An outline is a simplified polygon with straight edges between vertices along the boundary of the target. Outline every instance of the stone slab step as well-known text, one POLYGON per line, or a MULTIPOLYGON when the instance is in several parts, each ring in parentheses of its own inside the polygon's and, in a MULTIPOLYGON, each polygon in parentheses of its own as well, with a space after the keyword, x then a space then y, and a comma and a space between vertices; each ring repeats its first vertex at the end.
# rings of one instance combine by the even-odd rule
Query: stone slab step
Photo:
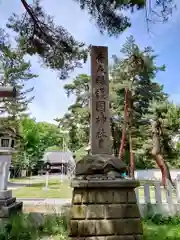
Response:
POLYGON ((19 212, 22 210, 23 203, 21 202, 14 202, 14 203, 8 206, 3 206, 0 211, 0 218, 5 218, 10 216, 11 214, 19 212))
POLYGON ((0 208, 3 206, 8 206, 14 203, 15 201, 16 203, 16 199, 14 196, 13 198, 5 199, 0 199, 0 208))

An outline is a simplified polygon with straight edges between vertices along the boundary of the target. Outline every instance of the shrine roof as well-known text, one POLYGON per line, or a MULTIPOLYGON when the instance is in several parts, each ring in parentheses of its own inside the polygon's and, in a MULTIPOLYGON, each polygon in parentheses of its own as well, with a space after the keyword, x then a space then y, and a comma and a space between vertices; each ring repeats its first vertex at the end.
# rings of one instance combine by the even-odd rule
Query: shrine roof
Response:
POLYGON ((73 158, 73 154, 72 152, 68 152, 54 151, 49 151, 45 153, 42 160, 43 161, 46 163, 54 164, 63 163, 75 164, 75 159, 73 158))

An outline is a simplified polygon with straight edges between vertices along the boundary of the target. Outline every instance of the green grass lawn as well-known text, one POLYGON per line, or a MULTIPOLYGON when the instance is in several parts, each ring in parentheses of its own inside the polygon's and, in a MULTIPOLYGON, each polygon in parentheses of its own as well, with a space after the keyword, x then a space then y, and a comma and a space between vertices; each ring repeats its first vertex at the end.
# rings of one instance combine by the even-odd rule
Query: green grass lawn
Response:
MULTIPOLYGON (((23 182, 27 184, 31 184, 31 186, 24 187, 17 189, 13 190, 13 194, 18 198, 71 198, 72 194, 72 190, 70 187, 70 182, 66 181, 65 181, 61 183, 59 179, 50 179, 49 182, 49 186, 48 184, 49 189, 47 190, 44 189, 45 185, 45 179, 39 179, 39 182, 34 182, 38 180, 28 177, 25 178, 13 179, 12 178, 10 182, 14 183, 18 183, 23 182)), ((139 186, 139 196, 140 200, 144 200, 144 189, 142 185, 140 188, 139 186)), ((155 191, 154 186, 150 186, 150 195, 151 199, 155 200, 155 191)), ((162 200, 166 200, 166 192, 164 188, 161 189, 162 195, 162 200)), ((174 193, 173 194, 173 199, 177 199, 174 193)))
POLYGON ((145 222, 144 225, 144 232, 145 240, 176 240, 180 240, 180 226, 178 225, 173 225, 169 224, 165 225, 156 225, 152 223, 148 222, 145 222))
POLYGON ((44 182, 36 183, 32 183, 30 186, 22 187, 18 189, 14 189, 12 194, 18 198, 71 198, 72 196, 72 190, 68 181, 61 182, 58 180, 50 180, 48 186, 48 190, 45 190, 45 184, 44 182))
POLYGON ((18 182, 31 181, 31 177, 23 177, 19 178, 13 178, 9 179, 9 182, 15 183, 13 182, 18 182))

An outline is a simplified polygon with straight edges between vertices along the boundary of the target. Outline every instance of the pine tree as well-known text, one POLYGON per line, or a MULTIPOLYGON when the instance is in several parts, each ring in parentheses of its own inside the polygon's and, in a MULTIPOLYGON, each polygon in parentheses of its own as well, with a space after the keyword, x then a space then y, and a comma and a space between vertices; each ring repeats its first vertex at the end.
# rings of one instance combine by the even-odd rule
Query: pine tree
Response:
MULTIPOLYGON (((39 55, 45 65, 53 69, 58 70, 62 79, 66 78, 71 70, 72 72, 75 67, 80 67, 83 61, 87 60, 88 49, 83 42, 78 41, 62 26, 57 26, 54 22, 52 16, 45 12, 39 0, 34 0, 32 5, 28 4, 26 0, 20 0, 26 12, 20 15, 14 14, 10 17, 7 27, 15 31, 18 35, 18 43, 22 50, 30 55, 37 54, 39 55)), ((126 1, 118 0, 75 0, 82 10, 86 10, 99 29, 101 33, 106 33, 110 36, 117 36, 123 32, 126 28, 131 26, 130 19, 121 12, 131 10, 132 12, 135 10, 145 8, 148 13, 147 23, 151 22, 153 17, 152 15, 156 13, 151 7, 151 0, 147 1, 143 0, 130 0, 126 1)), ((160 8, 156 16, 160 16, 161 20, 167 20, 173 8, 173 0, 157 0, 156 5, 160 8)))
POLYGON ((158 67, 154 64, 155 56, 152 49, 148 47, 141 51, 136 44, 134 39, 131 35, 127 40, 123 47, 121 51, 124 55, 124 59, 119 59, 114 55, 114 65, 111 71, 111 79, 112 89, 115 93, 116 97, 115 101, 114 106, 117 107, 117 112, 120 118, 122 126, 122 134, 120 150, 119 155, 121 159, 124 154, 125 148, 129 147, 130 151, 130 155, 131 175, 133 175, 134 169, 134 153, 137 149, 142 147, 142 141, 138 141, 144 137, 142 129, 140 131, 140 125, 146 125, 147 123, 143 124, 143 120, 146 114, 148 113, 150 104, 153 99, 166 98, 166 97, 162 91, 162 87, 158 84, 154 82, 154 80, 158 71, 164 71, 165 66, 158 67))
MULTIPOLYGON (((10 45, 3 45, 0 50, 0 86, 11 86, 15 87, 17 91, 17 95, 16 99, 11 99, 7 98, 1 99, 1 116, 0 121, 3 126, 13 128, 18 137, 20 134, 20 119, 25 115, 28 108, 28 104, 33 100, 34 96, 26 96, 33 92, 33 88, 26 89, 26 82, 37 76, 30 71, 31 66, 30 62, 26 62, 23 58, 22 52, 16 49, 13 51, 10 45), (2 115, 4 116, 2 119, 2 115)), ((17 167, 18 171, 20 166, 23 167, 24 157, 24 142, 22 138, 17 138, 16 141, 15 147, 17 151, 13 156, 13 165, 17 167)))
POLYGON ((60 126, 66 130, 70 132, 71 136, 69 136, 69 141, 71 142, 75 141, 74 140, 70 138, 76 138, 77 148, 88 144, 89 138, 89 127, 90 119, 89 98, 89 88, 90 78, 88 75, 84 74, 80 74, 75 78, 71 84, 65 84, 64 87, 66 93, 68 97, 73 96, 75 97, 75 100, 73 104, 69 106, 68 111, 61 119, 56 119, 60 126), (72 124, 76 130, 76 137, 74 131, 72 128, 72 124))
POLYGON ((32 92, 34 88, 32 87, 33 88, 26 89, 26 82, 33 78, 38 77, 30 71, 31 66, 30 62, 27 62, 24 60, 22 52, 18 50, 12 50, 10 45, 8 46, 4 46, 0 51, 0 85, 5 86, 10 86, 8 85, 15 87, 17 91, 17 96, 15 100, 3 98, 1 106, 2 112, 5 112, 8 117, 10 118, 14 118, 18 119, 19 118, 26 112, 28 108, 28 104, 34 99, 34 96, 27 96, 32 92))
POLYGON ((180 118, 180 109, 178 105, 173 104, 167 100, 165 101, 156 101, 152 103, 151 108, 151 114, 148 116, 151 120, 151 129, 147 130, 152 133, 152 139, 151 146, 152 144, 151 154, 158 166, 161 170, 162 174, 162 182, 165 187, 167 183, 168 178, 173 186, 169 169, 169 167, 175 165, 174 160, 178 158, 178 152, 175 148, 172 143, 172 139, 176 136, 179 130, 180 118), (169 166, 168 165, 169 162, 169 166))

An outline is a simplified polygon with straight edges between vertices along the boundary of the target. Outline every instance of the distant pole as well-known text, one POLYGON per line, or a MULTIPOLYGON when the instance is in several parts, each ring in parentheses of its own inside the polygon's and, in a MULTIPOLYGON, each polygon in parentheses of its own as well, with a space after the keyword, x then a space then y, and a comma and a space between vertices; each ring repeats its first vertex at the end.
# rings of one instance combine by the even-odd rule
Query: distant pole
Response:
POLYGON ((62 182, 63 180, 63 171, 64 173, 63 163, 61 169, 60 181, 62 182))
POLYGON ((48 185, 49 175, 49 171, 47 171, 46 174, 45 186, 45 190, 48 190, 48 185))

